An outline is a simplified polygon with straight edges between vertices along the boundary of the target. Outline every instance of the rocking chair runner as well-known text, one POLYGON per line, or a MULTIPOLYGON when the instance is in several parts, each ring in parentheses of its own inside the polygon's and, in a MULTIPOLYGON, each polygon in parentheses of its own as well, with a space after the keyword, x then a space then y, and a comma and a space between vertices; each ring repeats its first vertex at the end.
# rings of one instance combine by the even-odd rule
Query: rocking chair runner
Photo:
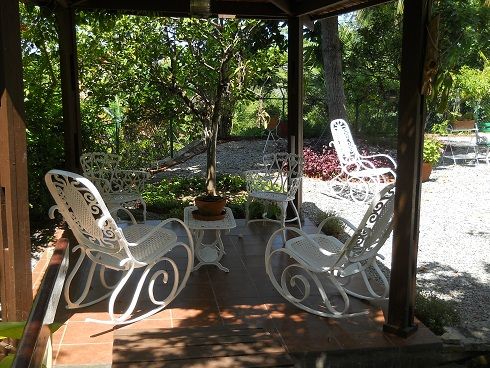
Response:
POLYGON ((81 155, 80 162, 83 170, 84 176, 93 182, 99 191, 111 212, 116 208, 123 207, 128 208, 133 207, 137 204, 141 205, 143 209, 143 221, 146 221, 146 204, 141 195, 144 189, 144 184, 149 178, 149 173, 144 171, 132 170, 123 170, 119 168, 119 164, 122 159, 120 155, 101 152, 92 152, 81 155))
POLYGON ((391 175, 396 181, 396 164, 392 157, 386 154, 364 155, 360 154, 354 142, 349 126, 345 120, 341 119, 335 119, 330 124, 333 141, 329 144, 335 148, 340 164, 340 172, 332 181, 331 189, 337 195, 343 192, 347 189, 351 198, 356 201, 367 201, 373 194, 377 192, 387 183, 386 178, 391 175), (376 167, 370 159, 383 158, 389 161, 393 168, 389 167, 376 167), (341 178, 345 176, 345 180, 341 178))
POLYGON ((67 278, 64 288, 64 294, 68 309, 80 308, 92 305, 109 298, 109 320, 90 320, 101 323, 126 324, 143 319, 165 308, 180 292, 186 284, 193 266, 193 241, 189 230, 181 220, 169 219, 154 226, 136 223, 132 214, 124 208, 119 208, 127 212, 133 223, 122 229, 115 222, 95 186, 86 178, 77 174, 59 170, 51 170, 46 174, 45 179, 48 188, 57 204, 48 211, 52 219, 56 210, 60 212, 72 231, 78 243, 71 252, 80 252, 79 258, 67 278), (114 306, 121 293, 127 288, 128 281, 138 267, 144 269, 125 312, 116 317, 114 306), (80 296, 74 301, 71 297, 71 287, 75 276, 81 269, 82 263, 87 256, 90 266, 83 289, 80 296), (146 280, 152 271, 148 286, 149 300, 155 307, 144 314, 131 318, 139 299, 146 280), (178 264, 168 256, 172 250, 178 247, 184 248, 187 262, 183 278, 179 273, 178 264), (176 221, 186 230, 189 243, 180 242, 173 231, 163 226, 176 221), (100 285, 108 291, 101 296, 93 296, 90 289, 93 284, 93 277, 97 266, 99 266, 100 285), (155 284, 159 279, 169 286, 169 290, 166 297, 157 299, 155 295, 155 284), (120 271, 122 276, 116 284, 109 286, 106 273, 108 269, 120 271), (157 264, 169 266, 156 269, 157 264))
POLYGON ((339 217, 325 219, 319 226, 316 234, 308 234, 297 228, 285 228, 298 236, 287 241, 284 248, 273 250, 274 238, 285 229, 280 229, 273 233, 268 242, 265 255, 265 263, 266 271, 274 287, 283 297, 296 306, 308 312, 321 316, 338 318, 363 314, 368 312, 347 313, 349 308, 349 295, 366 300, 387 298, 389 287, 387 279, 377 264, 376 258, 381 256, 377 253, 389 236, 393 227, 392 223, 395 192, 394 183, 383 189, 374 199, 360 224, 357 228, 348 221, 339 217), (340 220, 354 232, 343 245, 338 239, 320 232, 326 222, 333 219, 340 220), (294 260, 280 274, 280 282, 273 271, 274 258, 282 254, 286 254, 294 260), (342 299, 343 309, 333 305, 329 297, 328 282, 333 286, 342 299), (376 292, 367 274, 368 269, 372 269, 381 281, 382 292, 376 292), (354 275, 360 275, 367 292, 355 289, 349 284, 354 275), (312 286, 318 289, 320 304, 311 292, 312 286), (308 281, 313 279, 313 285, 308 281))

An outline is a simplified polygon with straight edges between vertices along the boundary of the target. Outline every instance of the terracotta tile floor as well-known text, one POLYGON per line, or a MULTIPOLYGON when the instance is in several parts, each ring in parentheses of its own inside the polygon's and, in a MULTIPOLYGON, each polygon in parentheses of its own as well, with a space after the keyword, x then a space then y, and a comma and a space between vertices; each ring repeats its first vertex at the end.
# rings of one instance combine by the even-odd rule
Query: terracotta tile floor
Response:
MULTIPOLYGON (((221 263, 231 271, 227 274, 213 266, 204 266, 191 274, 187 285, 180 295, 163 311, 142 321, 117 328, 147 330, 201 326, 241 325, 266 329, 285 345, 288 352, 303 359, 308 367, 308 355, 323 352, 332 352, 391 349, 399 353, 401 348, 416 349, 429 349, 441 343, 421 324, 418 332, 408 339, 402 339, 382 332, 385 305, 378 303, 367 304, 352 298, 351 311, 369 310, 369 314, 342 320, 317 317, 299 309, 284 300, 275 290, 269 280, 264 268, 264 249, 269 236, 277 228, 274 224, 253 223, 246 227, 245 220, 237 220, 238 227, 223 236, 226 253, 221 263)), ((73 367, 78 366, 107 367, 111 366, 114 331, 113 325, 84 322, 87 317, 107 319, 106 302, 76 311, 66 311, 63 297, 59 304, 56 320, 64 325, 53 335, 54 365, 58 367, 73 367)), ((303 228, 307 232, 312 232, 315 226, 307 221, 303 228)), ((288 262, 286 258, 277 262, 288 262)))

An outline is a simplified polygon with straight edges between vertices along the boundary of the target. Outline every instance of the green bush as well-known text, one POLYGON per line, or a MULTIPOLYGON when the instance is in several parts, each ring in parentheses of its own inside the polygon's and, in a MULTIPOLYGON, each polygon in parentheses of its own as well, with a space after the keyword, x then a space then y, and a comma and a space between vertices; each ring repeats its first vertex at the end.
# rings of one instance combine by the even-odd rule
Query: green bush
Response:
POLYGON ((449 120, 444 120, 443 122, 439 123, 435 123, 432 127, 430 131, 434 134, 445 135, 447 134, 448 128, 449 120))
POLYGON ((324 219, 331 218, 331 219, 326 221, 326 222, 322 228, 322 232, 328 235, 335 236, 333 237, 340 238, 344 233, 345 225, 342 221, 337 218, 332 218, 337 215, 333 210, 328 212, 322 212, 317 215, 314 221, 319 225, 324 219))
POLYGON ((437 164, 442 154, 442 143, 436 139, 425 135, 423 146, 423 161, 433 165, 437 164))
POLYGON ((459 323, 460 317, 455 307, 455 303, 451 301, 442 300, 430 292, 426 293, 418 292, 416 296, 415 305, 415 314, 417 318, 433 332, 437 335, 443 335, 445 326, 453 326, 459 323))
MULTIPOLYGON (((174 217, 183 218, 183 209, 187 206, 192 205, 195 197, 204 193, 205 179, 201 176, 193 176, 191 177, 176 177, 169 179, 163 179, 157 183, 147 185, 143 194, 143 197, 147 205, 147 209, 151 212, 157 213, 163 218, 174 217)), ((217 176, 217 183, 220 193, 227 197, 228 205, 232 210, 236 218, 245 218, 246 186, 244 178, 239 175, 222 174, 217 176)))

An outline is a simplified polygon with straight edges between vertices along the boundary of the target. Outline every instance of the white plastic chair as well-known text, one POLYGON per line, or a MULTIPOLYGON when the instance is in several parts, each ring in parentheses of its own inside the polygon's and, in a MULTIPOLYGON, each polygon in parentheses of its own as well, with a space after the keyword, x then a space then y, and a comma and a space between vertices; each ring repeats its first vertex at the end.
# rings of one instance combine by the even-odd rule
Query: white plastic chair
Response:
POLYGON ((121 210, 126 211, 133 223, 123 228, 118 227, 95 186, 86 178, 74 173, 58 170, 51 170, 45 176, 45 182, 56 203, 49 211, 50 218, 54 218, 54 212, 58 210, 72 231, 78 243, 71 251, 80 253, 79 258, 67 278, 64 288, 64 295, 68 309, 80 308, 92 305, 109 298, 109 320, 89 320, 100 323, 125 324, 135 322, 156 313, 166 307, 181 291, 185 285, 193 266, 194 247, 192 237, 187 226, 179 219, 169 219, 154 226, 136 223, 131 213, 122 207, 121 210), (149 300, 154 306, 148 311, 140 315, 132 316, 148 277, 152 273, 147 286, 149 300), (175 261, 170 258, 171 251, 178 247, 185 249, 186 263, 184 272, 182 276, 175 261), (180 224, 185 230, 188 238, 188 244, 178 241, 175 232, 163 226, 172 223, 180 224), (116 315, 114 307, 117 300, 124 301, 123 292, 130 295, 130 301, 126 310, 120 315, 116 315), (72 299, 72 283, 78 272, 78 278, 85 281, 80 295, 72 299), (91 291, 96 281, 93 276, 99 265, 99 284, 106 291, 100 296, 91 291), (108 282, 107 269, 120 271, 120 279, 110 286, 108 282), (139 275, 137 286, 128 288, 128 281, 138 267, 144 270, 139 275), (157 282, 162 282, 168 289, 166 293, 157 299, 155 286, 157 282), (90 264, 88 272, 81 266, 86 257, 90 264))
POLYGON ((339 318, 368 313, 365 311, 349 313, 349 295, 362 299, 370 300, 375 299, 384 299, 388 296, 389 286, 387 279, 379 267, 376 258, 384 258, 377 253, 389 236, 393 227, 393 214, 395 191, 394 184, 390 184, 378 193, 371 204, 359 226, 355 227, 347 220, 340 217, 330 217, 319 224, 316 234, 308 234, 297 228, 285 228, 298 236, 287 241, 283 248, 273 249, 276 237, 283 229, 277 230, 270 238, 267 245, 265 255, 265 263, 266 271, 275 289, 287 300, 296 306, 308 312, 321 316, 339 318), (344 244, 334 237, 325 235, 320 231, 326 222, 332 220, 341 221, 353 232, 344 244), (273 266, 279 264, 276 258, 282 255, 291 256, 291 262, 280 272, 274 272, 273 266), (368 275, 367 270, 374 272, 381 282, 381 292, 376 292, 368 275), (353 287, 350 283, 355 275, 360 275, 363 282, 362 289, 353 287), (329 295, 335 294, 337 305, 332 302, 329 295), (313 287, 317 289, 319 296, 312 292, 313 287), (332 294, 331 285, 336 290, 332 294), (341 301, 337 297, 340 293, 341 301))
POLYGON ((335 148, 340 164, 340 173, 332 179, 331 188, 334 194, 340 196, 346 189, 353 201, 367 201, 387 183, 387 177, 391 175, 396 181, 396 164, 393 158, 386 154, 364 155, 360 154, 353 140, 349 126, 345 120, 341 119, 335 119, 330 124, 333 140, 329 145, 335 148), (370 159, 383 158, 388 160, 393 167, 383 167, 377 168, 370 159))
POLYGON ((302 157, 291 153, 282 152, 263 155, 263 160, 264 168, 257 170, 249 170, 244 173, 246 182, 248 196, 246 206, 246 216, 247 222, 254 221, 250 219, 250 205, 253 200, 256 200, 267 205, 262 217, 259 221, 266 220, 280 223, 284 227, 286 222, 291 222, 296 221, 301 229, 301 223, 299 214, 294 202, 296 194, 302 180, 303 168, 303 161, 302 157), (278 206, 280 210, 280 219, 276 220, 267 217, 267 208, 269 204, 274 204, 278 206), (286 220, 286 211, 289 203, 292 207, 296 217, 286 220))
POLYGON ((117 208, 122 206, 126 208, 132 208, 141 204, 143 211, 143 221, 146 221, 146 204, 141 194, 144 190, 145 183, 150 177, 149 172, 134 170, 122 170, 118 167, 122 159, 120 155, 101 152, 92 152, 81 155, 80 161, 83 171, 83 175, 92 181, 98 189, 110 211, 113 212, 113 208, 117 208))

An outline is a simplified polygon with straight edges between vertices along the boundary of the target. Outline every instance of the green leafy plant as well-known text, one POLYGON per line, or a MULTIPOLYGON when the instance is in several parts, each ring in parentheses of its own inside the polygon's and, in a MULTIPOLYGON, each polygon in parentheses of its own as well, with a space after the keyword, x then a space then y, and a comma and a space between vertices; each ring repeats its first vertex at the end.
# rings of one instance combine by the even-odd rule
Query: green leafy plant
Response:
POLYGON ((448 128, 449 120, 448 120, 441 121, 443 122, 433 124, 432 129, 431 127, 430 132, 434 134, 443 135, 447 134, 448 128))
POLYGON ((322 212, 317 215, 315 219, 316 223, 320 224, 323 220, 328 219, 322 228, 322 232, 328 235, 333 236, 337 238, 341 238, 344 233, 345 225, 342 221, 337 218, 334 218, 338 215, 333 211, 327 212, 322 212))
MULTIPOLYGON (((8 339, 21 340, 22 336, 26 324, 25 320, 21 322, 0 322, 0 341, 8 339)), ((5 344, 8 346, 7 353, 0 361, 0 368, 7 368, 11 366, 15 357, 15 347, 9 344, 5 344)), ((55 323, 48 325, 49 328, 52 334, 63 325, 60 323, 55 323)))
POLYGON ((459 323, 460 317, 455 307, 455 303, 441 299, 436 296, 431 292, 427 293, 418 292, 416 296, 415 305, 415 314, 419 320, 425 324, 431 331, 438 335, 443 335, 445 326, 453 326, 459 323))
POLYGON ((426 135, 424 138, 423 151, 423 161, 433 165, 437 164, 442 154, 442 148, 443 146, 441 142, 436 139, 426 135))

